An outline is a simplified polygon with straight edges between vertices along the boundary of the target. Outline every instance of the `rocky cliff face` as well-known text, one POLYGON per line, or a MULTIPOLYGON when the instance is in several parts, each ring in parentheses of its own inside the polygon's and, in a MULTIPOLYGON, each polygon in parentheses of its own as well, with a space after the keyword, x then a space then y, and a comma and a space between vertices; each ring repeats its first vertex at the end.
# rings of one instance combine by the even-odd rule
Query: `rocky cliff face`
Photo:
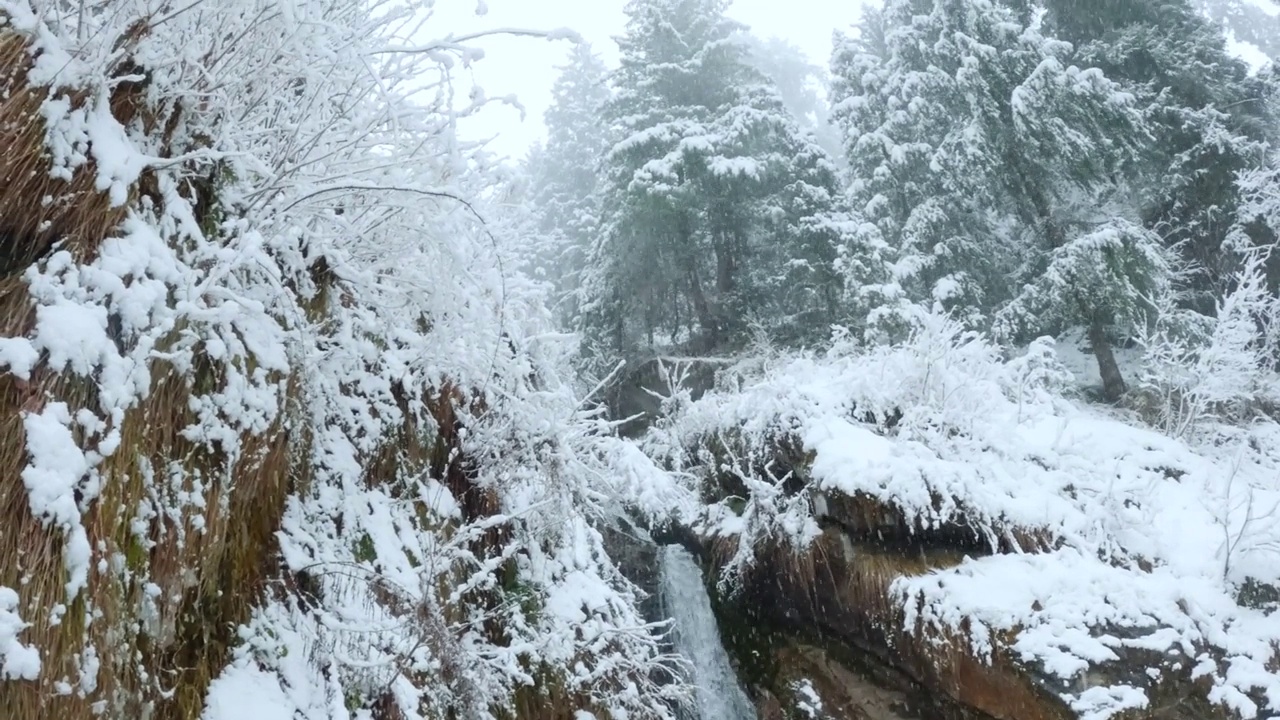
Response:
MULTIPOLYGON (((761 718, 807 718, 796 712, 796 684, 808 680, 821 701, 822 717, 842 720, 1066 720, 1078 717, 1059 693, 1088 682, 1101 686, 1129 684, 1146 689, 1154 701, 1152 708, 1131 712, 1123 717, 1195 720, 1232 717, 1203 701, 1207 687, 1184 676, 1153 681, 1146 669, 1165 660, 1160 653, 1137 650, 1095 667, 1072 688, 1020 661, 1012 647, 1012 634, 994 642, 990 657, 975 652, 966 636, 910 632, 900 597, 892 588, 895 581, 958 566, 967 552, 946 539, 895 538, 883 527, 885 542, 856 539, 845 527, 868 529, 857 516, 841 515, 801 557, 784 551, 767 554, 735 594, 721 596, 718 605, 724 636, 758 702, 761 718)), ((1123 632, 1117 627, 1097 632, 1123 632)))

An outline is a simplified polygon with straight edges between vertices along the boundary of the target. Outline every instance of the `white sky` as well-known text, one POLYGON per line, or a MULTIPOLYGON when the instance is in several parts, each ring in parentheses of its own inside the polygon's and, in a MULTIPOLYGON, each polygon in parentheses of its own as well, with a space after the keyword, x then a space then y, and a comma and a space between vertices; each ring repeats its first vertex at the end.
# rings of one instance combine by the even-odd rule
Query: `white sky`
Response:
MULTIPOLYGON (((480 117, 469 120, 462 130, 470 138, 494 137, 489 148, 500 154, 518 157, 543 134, 542 115, 550 101, 550 87, 567 55, 567 43, 499 35, 476 43, 485 50, 485 58, 474 64, 474 77, 490 98, 515 94, 528 113, 522 122, 518 110, 498 104, 490 105, 480 117)), ((477 0, 448 0, 437 5, 432 34, 460 34, 487 28, 512 27, 546 30, 565 26, 579 32, 610 65, 616 63, 617 49, 611 38, 622 33, 626 19, 621 11, 626 0, 485 0, 489 10, 485 16, 475 16, 477 0)), ((860 0, 735 0, 728 15, 746 24, 760 37, 779 36, 804 49, 815 63, 825 67, 830 51, 831 33, 836 29, 846 29, 856 21, 860 0)))

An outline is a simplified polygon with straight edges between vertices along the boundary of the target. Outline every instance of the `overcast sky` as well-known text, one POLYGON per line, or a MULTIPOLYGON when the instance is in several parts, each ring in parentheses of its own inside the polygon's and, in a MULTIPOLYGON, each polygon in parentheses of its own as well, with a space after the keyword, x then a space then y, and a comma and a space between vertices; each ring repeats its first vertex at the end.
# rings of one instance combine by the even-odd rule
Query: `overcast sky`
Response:
MULTIPOLYGON (((490 97, 515 94, 528 112, 523 122, 516 110, 492 104, 481 117, 468 122, 463 131, 472 138, 496 136, 490 146, 495 152, 520 158, 528 146, 543 135, 542 115, 548 105, 557 67, 566 61, 567 43, 517 37, 501 36, 479 41, 486 57, 474 66, 474 77, 490 97)), ((451 32, 458 34, 487 28, 512 27, 535 29, 570 28, 580 33, 611 65, 616 62, 617 50, 612 38, 623 31, 625 20, 622 10, 625 0, 486 0, 488 13, 478 17, 475 13, 478 0, 447 0, 438 4, 434 33, 451 32)), ((832 30, 852 26, 858 14, 859 0, 735 0, 728 14, 747 25, 760 37, 779 36, 804 49, 817 64, 825 66, 829 55, 832 30)))

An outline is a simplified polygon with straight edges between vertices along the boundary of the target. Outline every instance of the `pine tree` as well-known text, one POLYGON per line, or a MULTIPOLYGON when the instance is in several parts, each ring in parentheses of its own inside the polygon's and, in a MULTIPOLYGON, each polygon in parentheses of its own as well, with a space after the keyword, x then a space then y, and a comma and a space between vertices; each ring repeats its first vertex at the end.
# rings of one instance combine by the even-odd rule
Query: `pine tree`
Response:
POLYGON ((1236 180, 1239 173, 1261 165, 1268 141, 1274 139, 1277 126, 1272 99, 1275 87, 1270 72, 1250 76, 1244 63, 1228 55, 1222 30, 1197 12, 1190 0, 1130 0, 1119 4, 1110 0, 1046 0, 1045 28, 1075 45, 1072 61, 1098 67, 1136 97, 1157 140, 1149 146, 1145 178, 1135 183, 1138 205, 1144 223, 1204 270, 1198 309, 1211 315, 1213 298, 1220 295, 1231 270, 1229 253, 1221 245, 1235 224, 1240 200, 1236 180))
POLYGON ((1072 238, 1047 254, 1045 265, 1029 279, 1019 294, 998 313, 996 319, 997 335, 1006 338, 1025 338, 1049 329, 1059 330, 1073 326, 1083 326, 1098 362, 1105 398, 1112 403, 1120 400, 1127 387, 1111 348, 1111 333, 1117 330, 1124 336, 1130 336, 1139 331, 1153 314, 1160 299, 1173 296, 1176 261, 1157 235, 1139 224, 1122 220, 1113 220, 1089 232, 1072 238))
MULTIPOLYGON (((1123 262, 1115 272, 1097 277, 1098 286, 1072 297, 1072 312, 1050 302, 1031 302, 1028 296, 1045 297, 1048 285, 1023 286, 1052 270, 1064 275, 1105 238, 1116 238, 1125 256, 1147 257, 1151 236, 1124 221, 1125 177, 1150 141, 1142 118, 1121 88, 1098 72, 1066 63, 1071 46, 1040 34, 1025 7, 1005 7, 982 0, 889 0, 883 11, 868 14, 859 38, 838 38, 833 60, 834 117, 844 129, 855 203, 896 255, 894 270, 910 299, 961 314, 968 323, 984 327, 1010 302, 1018 301, 1019 330, 1038 333, 1066 320, 1086 322, 1095 338, 1105 339, 1110 324, 1129 317, 1106 306, 1130 287, 1163 282, 1163 265, 1123 262)), ((1104 376, 1118 376, 1107 342, 1094 344, 1104 376)))
MULTIPOLYGON (((1273 157, 1266 166, 1242 174, 1238 180, 1241 196, 1238 223, 1228 240, 1228 246, 1237 252, 1252 247, 1273 249, 1280 245, 1280 157, 1273 157)), ((1280 254, 1269 249, 1263 264, 1268 287, 1274 294, 1280 287, 1280 254)))
POLYGON ((552 103, 545 115, 547 141, 531 150, 528 162, 531 204, 535 209, 538 240, 535 259, 540 274, 552 282, 554 307, 562 322, 569 326, 577 315, 577 293, 587 250, 599 226, 598 185, 599 165, 609 140, 602 131, 600 113, 609 96, 606 66, 587 44, 575 45, 552 88, 552 103))
POLYGON ((584 278, 582 330, 598 354, 613 355, 665 344, 678 344, 697 351, 722 350, 742 341, 753 319, 768 328, 792 330, 801 317, 805 328, 826 327, 835 308, 833 224, 825 221, 839 195, 835 166, 812 138, 801 131, 766 78, 752 67, 739 36, 743 27, 724 16, 724 0, 633 0, 627 6, 628 28, 620 43, 623 58, 615 78, 616 96, 605 109, 611 128, 621 139, 606 153, 601 230, 590 253, 584 278))

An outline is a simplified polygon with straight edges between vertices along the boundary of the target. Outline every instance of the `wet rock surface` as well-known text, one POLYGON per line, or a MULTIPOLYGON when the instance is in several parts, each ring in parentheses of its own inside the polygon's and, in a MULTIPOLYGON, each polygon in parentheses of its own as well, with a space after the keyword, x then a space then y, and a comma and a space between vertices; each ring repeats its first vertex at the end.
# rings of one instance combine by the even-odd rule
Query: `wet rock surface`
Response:
MULTIPOLYGON (((1061 698, 1059 693, 1126 684, 1144 689, 1152 701, 1147 707, 1120 715, 1125 720, 1207 720, 1231 716, 1204 700, 1208 689, 1191 680, 1189 659, 1136 648, 1122 650, 1114 661, 1097 663, 1070 684, 1020 662, 1010 648, 1016 636, 1010 633, 994 637, 991 658, 978 657, 967 638, 908 631, 902 601, 889 590, 894 580, 953 567, 981 551, 957 525, 929 535, 898 521, 892 508, 871 508, 865 498, 835 498, 826 501, 823 534, 800 556, 784 550, 761 553, 756 566, 738 591, 715 599, 723 637, 763 720, 809 718, 796 710, 795 684, 806 680, 821 699, 823 717, 835 720, 1068 720, 1079 716, 1061 698)), ((1093 632, 1119 637, 1151 631, 1100 627, 1093 632)), ((712 573, 717 567, 714 549, 703 552, 712 573)))

